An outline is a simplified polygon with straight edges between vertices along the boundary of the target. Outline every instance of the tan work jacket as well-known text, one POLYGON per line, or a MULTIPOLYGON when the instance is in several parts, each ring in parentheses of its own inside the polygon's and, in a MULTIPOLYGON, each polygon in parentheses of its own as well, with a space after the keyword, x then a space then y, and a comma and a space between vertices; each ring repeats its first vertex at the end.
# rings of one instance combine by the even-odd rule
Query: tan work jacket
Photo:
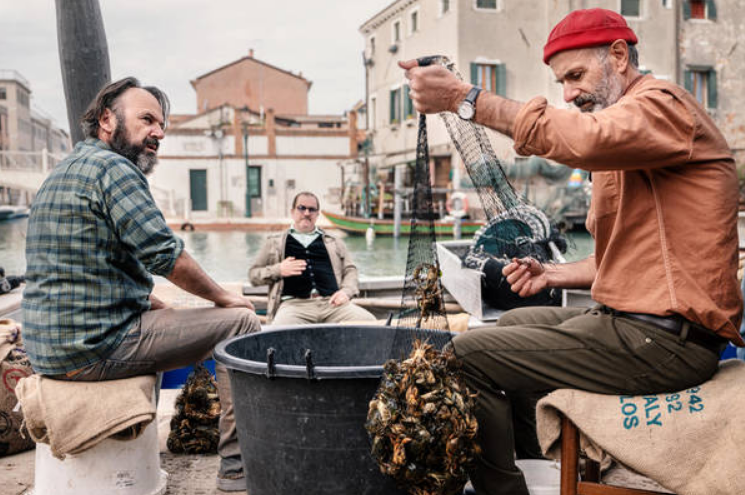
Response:
POLYGON ((678 314, 716 332, 739 346, 745 345, 738 332, 742 313, 742 297, 736 275, 738 264, 738 181, 733 157, 725 140, 705 110, 682 87, 647 76, 636 79, 617 103, 599 112, 586 114, 547 106, 546 98, 536 98, 527 103, 518 114, 514 127, 515 150, 522 155, 539 155, 592 172, 592 201, 586 225, 595 239, 596 278, 592 286, 593 299, 617 310, 662 315, 678 314))
MULTIPOLYGON (((285 246, 289 230, 279 234, 270 235, 267 239, 253 264, 249 270, 249 280, 253 286, 269 285, 267 308, 267 318, 270 323, 280 305, 283 286, 283 279, 280 274, 280 263, 284 258, 285 246)), ((338 286, 351 299, 359 294, 358 271, 351 258, 343 241, 323 232, 322 233, 323 241, 328 253, 338 286)))

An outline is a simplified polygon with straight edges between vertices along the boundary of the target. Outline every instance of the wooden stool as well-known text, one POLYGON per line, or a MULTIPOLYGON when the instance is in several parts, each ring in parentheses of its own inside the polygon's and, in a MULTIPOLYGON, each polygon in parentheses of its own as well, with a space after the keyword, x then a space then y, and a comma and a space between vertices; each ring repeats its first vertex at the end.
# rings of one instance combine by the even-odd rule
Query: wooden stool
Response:
POLYGON ((579 475, 579 434, 575 425, 568 418, 562 417, 561 444, 561 495, 671 495, 666 493, 639 489, 615 486, 605 484, 600 481, 600 467, 598 463, 586 458, 584 474, 580 480, 579 475))

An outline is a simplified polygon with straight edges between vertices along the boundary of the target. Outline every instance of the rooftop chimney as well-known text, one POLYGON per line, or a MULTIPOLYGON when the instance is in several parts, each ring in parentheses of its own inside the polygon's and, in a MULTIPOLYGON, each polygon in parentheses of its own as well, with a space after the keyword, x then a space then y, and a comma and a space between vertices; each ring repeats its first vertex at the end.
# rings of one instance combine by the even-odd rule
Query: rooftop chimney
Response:
POLYGON ((251 58, 255 57, 254 56, 254 49, 252 48, 250 48, 248 53, 248 57, 251 58))

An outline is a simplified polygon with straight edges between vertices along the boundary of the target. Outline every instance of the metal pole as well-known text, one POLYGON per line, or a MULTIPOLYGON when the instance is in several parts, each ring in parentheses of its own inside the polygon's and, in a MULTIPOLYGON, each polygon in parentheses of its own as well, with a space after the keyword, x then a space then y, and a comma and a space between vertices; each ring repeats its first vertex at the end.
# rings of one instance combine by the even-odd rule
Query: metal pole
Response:
POLYGON ((402 175, 401 164, 394 167, 394 238, 399 239, 401 232, 402 202, 401 189, 402 191, 402 175))
POLYGON ((252 217, 251 199, 252 200, 251 194, 250 173, 249 157, 248 144, 248 126, 249 125, 245 124, 241 127, 243 128, 244 150, 244 155, 246 170, 246 210, 245 217, 252 217))
POLYGON ((364 181, 365 193, 364 216, 365 218, 369 218, 371 213, 370 202, 370 182, 369 153, 369 149, 371 145, 370 130, 370 118, 369 97, 369 62, 363 49, 362 55, 363 57, 363 64, 365 68, 365 94, 366 116, 366 136, 364 146, 365 159, 364 164, 364 181))
POLYGON ((56 0, 57 31, 59 54, 64 90, 66 98, 68 119, 72 143, 76 143, 84 138, 79 122, 81 117, 99 90, 111 81, 111 73, 106 36, 98 0, 56 0))

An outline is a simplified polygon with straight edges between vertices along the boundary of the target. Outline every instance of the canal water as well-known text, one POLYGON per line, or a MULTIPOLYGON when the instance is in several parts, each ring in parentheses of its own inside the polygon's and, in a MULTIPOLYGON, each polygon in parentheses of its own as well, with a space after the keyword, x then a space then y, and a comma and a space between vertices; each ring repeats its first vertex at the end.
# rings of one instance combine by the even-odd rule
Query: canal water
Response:
MULTIPOLYGON (((177 232, 185 241, 186 249, 217 282, 233 282, 246 281, 248 277, 248 270, 270 232, 219 231, 200 232, 177 232)), ((366 244, 365 238, 361 236, 347 236, 344 240, 361 275, 366 277, 379 276, 402 275, 406 266, 408 239, 403 237, 397 240, 390 237, 377 237, 370 249, 366 244)), ((25 238, 27 219, 0 222, 0 266, 4 267, 8 275, 18 275, 25 272, 25 238)), ((569 233, 570 247, 566 256, 569 261, 581 259, 592 253, 593 242, 588 233, 569 233)), ((445 238, 437 240, 449 240, 445 238)))

